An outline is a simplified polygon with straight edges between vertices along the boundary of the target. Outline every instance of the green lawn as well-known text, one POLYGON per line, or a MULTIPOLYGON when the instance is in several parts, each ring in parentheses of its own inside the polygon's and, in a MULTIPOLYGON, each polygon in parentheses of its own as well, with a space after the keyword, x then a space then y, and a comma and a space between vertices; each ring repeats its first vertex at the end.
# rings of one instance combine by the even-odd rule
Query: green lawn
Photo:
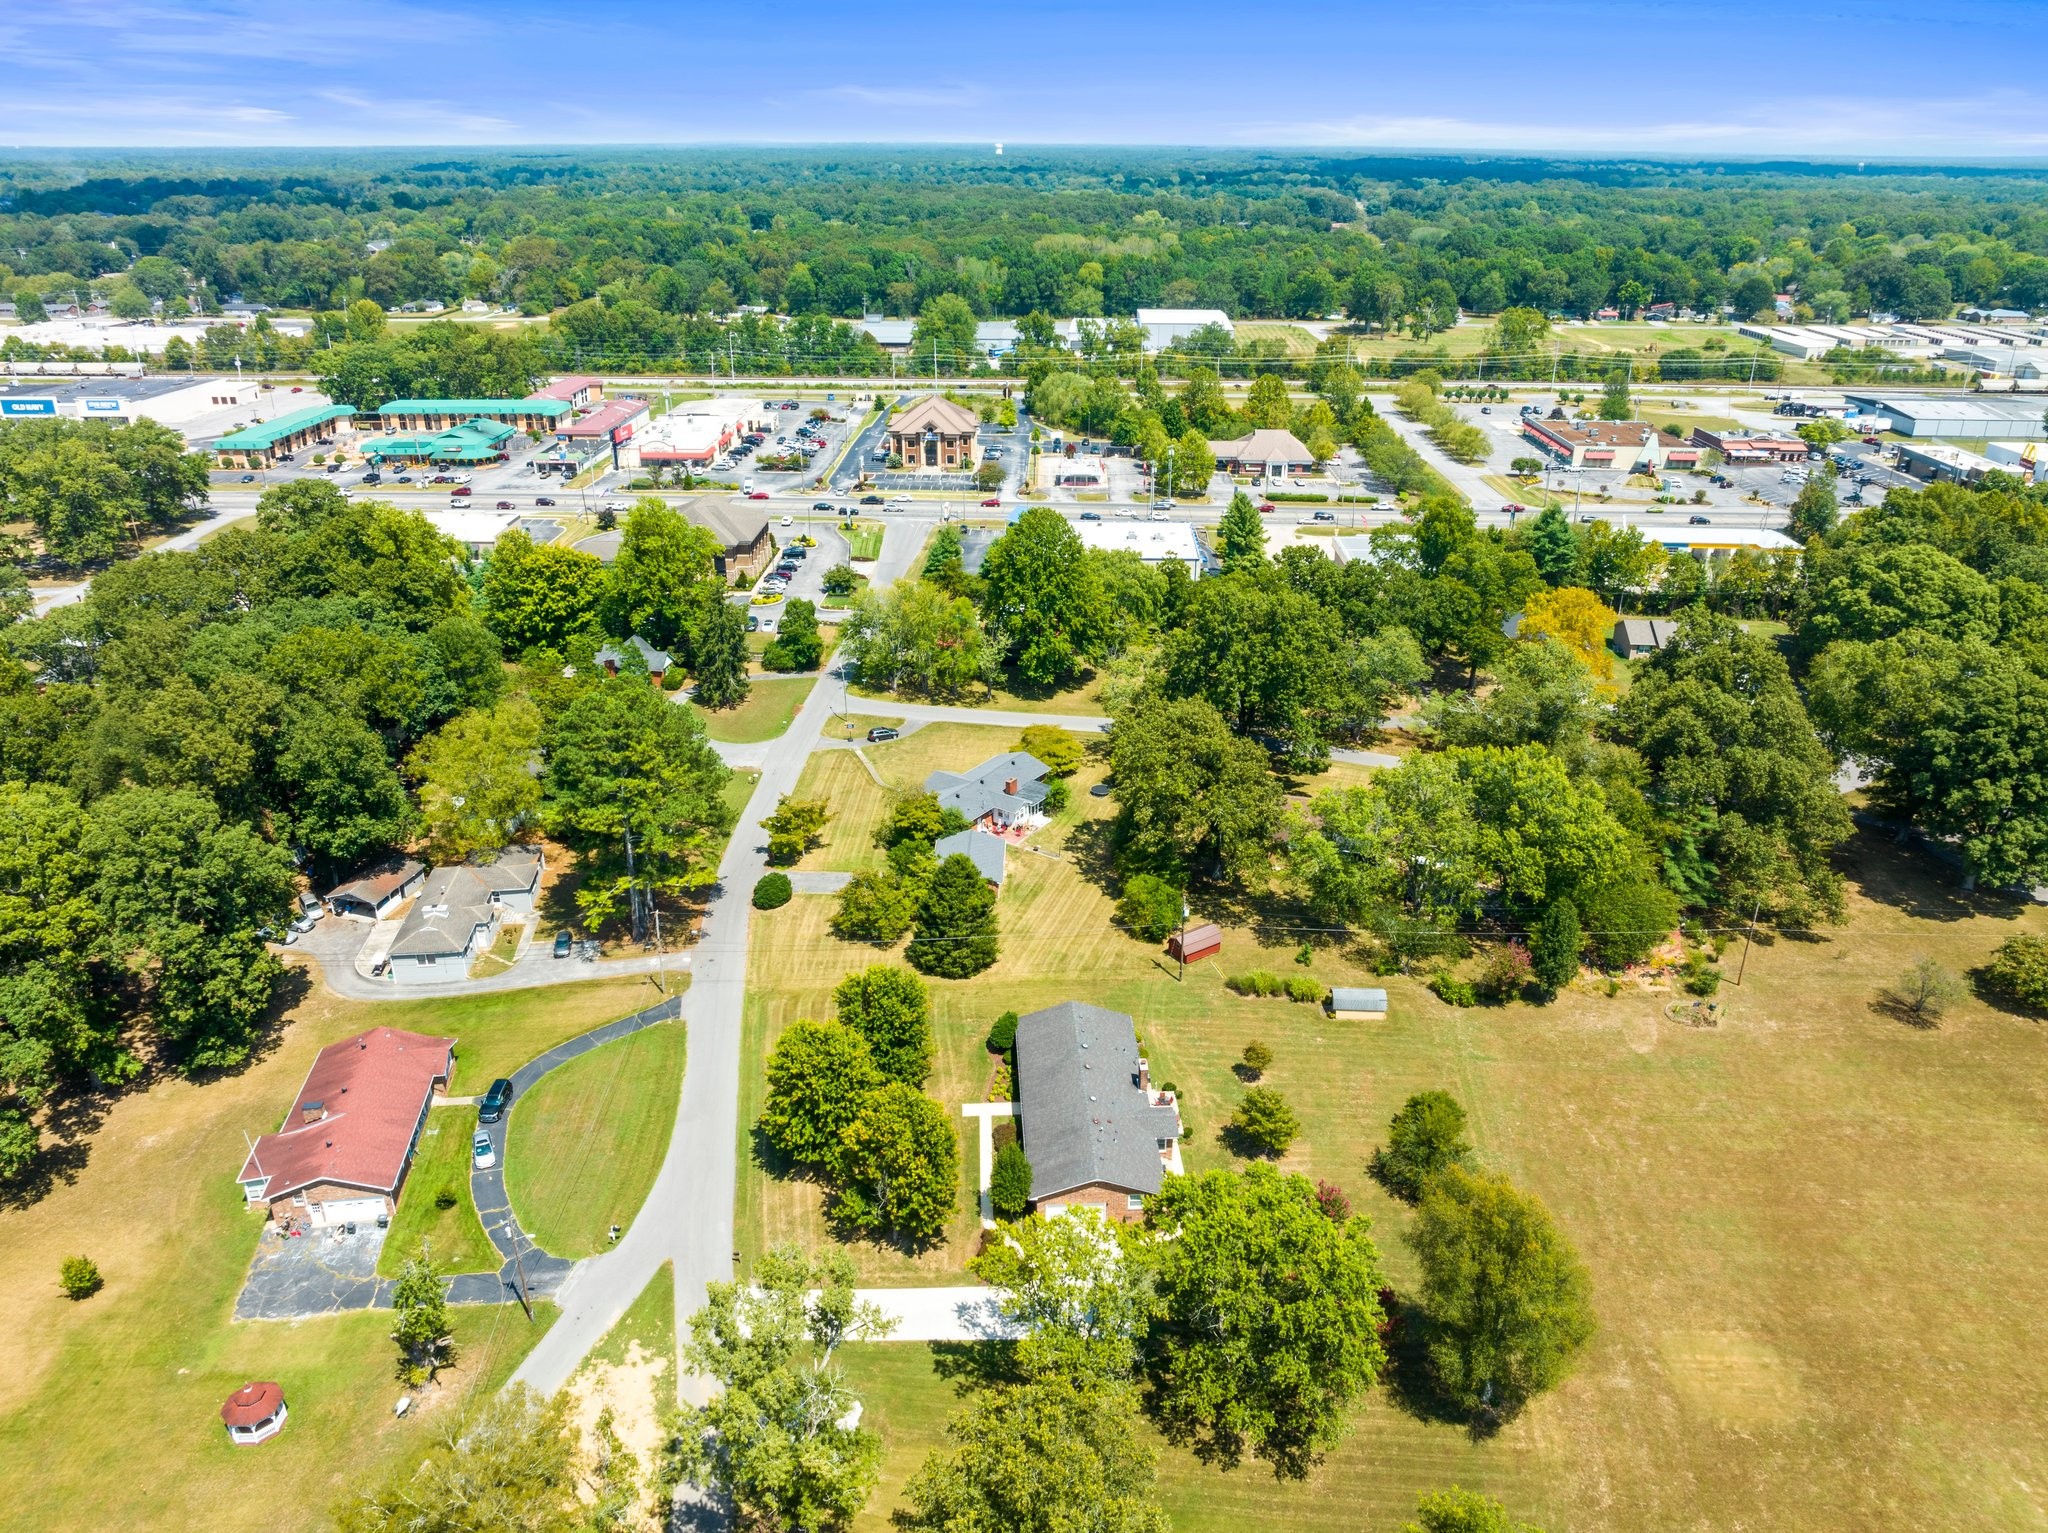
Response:
MULTIPOLYGON (((807 869, 858 871, 882 867, 885 858, 872 839, 898 797, 919 790, 933 769, 961 770, 1015 747, 1020 731, 1002 727, 948 723, 926 725, 896 740, 862 747, 862 754, 882 780, 879 784, 853 752, 840 750, 815 752, 808 760, 795 792, 799 798, 825 797, 834 816, 826 828, 824 845, 810 852, 799 865, 807 869)), ((841 733, 828 724, 828 734, 841 733)))
POLYGON ((430 1111, 380 1259, 379 1272, 395 1278, 425 1239, 436 1267, 448 1273, 496 1271, 501 1261, 482 1228, 474 1203, 470 1183, 472 1137, 476 1126, 476 1109, 469 1105, 439 1106, 430 1111), (445 1187, 456 1194, 456 1205, 446 1211, 435 1207, 435 1195, 445 1187))
POLYGON ((548 1073, 523 1099, 511 1117, 506 1146, 506 1179, 509 1196, 521 1223, 543 1249, 560 1256, 586 1256, 605 1248, 610 1224, 629 1225, 643 1203, 668 1146, 679 1101, 685 1049, 683 1024, 660 1023, 580 1056, 548 1073))
MULTIPOLYGON (((1844 847, 1849 922, 1809 940, 1759 944, 1718 1028, 1693 1030, 1665 1017, 1670 985, 1576 986, 1550 1007, 1449 1008, 1409 975, 1377 980, 1347 953, 1318 947, 1307 970, 1323 983, 1385 983, 1394 1005, 1386 1023, 1334 1023, 1313 1006, 1230 995, 1222 974, 1254 966, 1295 974, 1295 937, 1222 910, 1224 961, 1197 965, 1180 984, 1160 952, 1109 925, 1109 896, 1065 863, 1015 854, 998 908, 1003 957, 975 981, 933 981, 937 1059, 927 1089, 951 1111, 987 1087, 981 1035, 994 1014, 1078 997, 1132 1013, 1158 1078, 1182 1091, 1191 1170, 1238 1165, 1219 1133, 1244 1091, 1231 1066, 1255 1038, 1276 1055, 1269 1077, 1304 1124, 1281 1168, 1338 1183, 1373 1222, 1389 1282, 1411 1292, 1418 1273, 1401 1233, 1412 1216, 1364 1174, 1389 1117, 1416 1090, 1448 1088, 1466 1105, 1480 1159, 1544 1200, 1589 1265, 1599 1330, 1570 1379, 1489 1442, 1407 1415, 1383 1393, 1362 1405, 1347 1443, 1308 1486, 1277 1486, 1253 1466, 1227 1476, 1170 1455, 1164 1471, 1176 1528, 1393 1528, 1422 1490, 1454 1482, 1492 1490, 1542 1527, 1643 1533, 1768 1522, 1803 1529, 2041 1528, 2048 1441, 2036 1428, 2048 1385, 2048 1350, 2014 1341, 2037 1330, 2034 1274, 2048 1259, 2038 1197, 2048 1178, 2041 1024, 1966 1002, 1932 1032, 1903 1027, 1877 1004, 1884 986, 1921 953, 1965 973, 2015 930, 2048 931, 2048 912, 1966 897, 1878 837, 1844 847)), ((746 1057, 758 1061, 790 1019, 827 1014, 830 984, 876 954, 829 937, 829 899, 801 898, 763 918, 750 991, 746 1057)), ((851 1367, 895 1372, 876 1399, 894 1486, 916 1464, 949 1404, 916 1347, 851 1351, 851 1367)), ((739 1238, 748 1255, 780 1239, 828 1242, 816 1187, 753 1165, 743 1130, 739 1238)), ((960 1237, 926 1256, 853 1247, 865 1283, 957 1281, 973 1233, 963 1190, 960 1237)), ((1054 827, 1040 843, 1089 856, 1092 835, 1054 827)), ((743 1090, 743 1124, 759 1110, 758 1068, 743 1090)), ((1111 801, 1078 797, 1080 817, 1107 815, 1111 801)), ((879 1528, 893 1493, 885 1489, 867 1516, 879 1528)))
POLYGON ((672 1262, 664 1262, 638 1297, 587 1356, 583 1366, 623 1364, 632 1345, 637 1343, 644 1353, 669 1360, 671 1371, 676 1365, 678 1332, 672 1262))
POLYGON ((776 738, 786 731, 800 705, 816 683, 816 677, 751 679, 748 697, 734 709, 708 710, 690 704, 704 723, 711 739, 732 743, 753 743, 776 738))
POLYGON ((880 522, 856 521, 847 536, 850 547, 850 558, 861 561, 872 561, 880 556, 886 528, 880 522))
MULTIPOLYGON (((661 1000, 662 994, 650 975, 439 1000, 380 1004, 375 1009, 376 1021, 421 1031, 453 1033, 457 1038, 455 1072, 451 1094, 479 1095, 492 1080, 509 1074, 553 1045, 661 1000)), ((669 982, 673 990, 679 978, 671 975, 669 982)))
POLYGON ((0 1336, 0 1484, 6 1485, 6 1526, 40 1530, 127 1528, 141 1533, 204 1526, 230 1533, 306 1533, 329 1526, 328 1509, 346 1487, 414 1454, 474 1392, 495 1390, 554 1316, 543 1304, 531 1327, 516 1305, 459 1307, 453 1312, 459 1362, 408 1418, 395 1420, 389 1313, 366 1312, 287 1323, 233 1321, 230 1316, 261 1226, 231 1178, 246 1152, 244 1135, 275 1128, 320 1047, 376 1024, 443 1032, 470 1040, 516 1031, 563 1036, 630 1009, 635 988, 606 983, 558 988, 541 995, 456 997, 399 1003, 349 1003, 315 987, 282 1018, 276 1040, 240 1072, 193 1083, 168 1076, 111 1100, 85 1148, 41 1198, 0 1208, 0 1275, 10 1295, 12 1322, 0 1336), (229 1445, 216 1414, 225 1396, 251 1378, 280 1382, 292 1412, 283 1434, 257 1451, 229 1445), (80 1304, 63 1299, 55 1280, 61 1258, 91 1254, 105 1273, 105 1290, 80 1304))
MULTIPOLYGON (((1393 1533, 1413 1513, 1418 1492, 1456 1485, 1497 1495, 1516 1515, 1562 1533, 1567 1528, 1605 1526, 1557 1521, 1558 1505, 1538 1479, 1533 1444, 1475 1443, 1460 1431, 1420 1426, 1380 1396, 1358 1413, 1350 1437, 1307 1482, 1279 1482, 1255 1462, 1227 1474, 1206 1466, 1185 1451, 1171 1448, 1147 1427, 1140 1434, 1158 1456, 1158 1489, 1175 1533, 1247 1533, 1251 1530, 1307 1529, 1341 1533, 1393 1533)), ((915 1342, 847 1346, 837 1354, 864 1406, 863 1422, 881 1433, 884 1453, 880 1484, 853 1528, 880 1533, 887 1528, 904 1486, 932 1449, 946 1446, 944 1423, 962 1403, 964 1385, 945 1376, 946 1359, 932 1346, 915 1342)))

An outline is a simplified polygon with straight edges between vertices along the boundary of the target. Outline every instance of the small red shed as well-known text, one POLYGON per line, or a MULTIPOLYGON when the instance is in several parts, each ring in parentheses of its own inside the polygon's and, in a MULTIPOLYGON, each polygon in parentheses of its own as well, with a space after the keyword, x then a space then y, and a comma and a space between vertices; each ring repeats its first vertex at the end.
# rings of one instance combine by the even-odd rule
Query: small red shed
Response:
POLYGON ((1193 962, 1220 953, 1222 934, 1220 927, 1211 922, 1189 928, 1169 938, 1167 946, 1169 956, 1183 963, 1193 962))

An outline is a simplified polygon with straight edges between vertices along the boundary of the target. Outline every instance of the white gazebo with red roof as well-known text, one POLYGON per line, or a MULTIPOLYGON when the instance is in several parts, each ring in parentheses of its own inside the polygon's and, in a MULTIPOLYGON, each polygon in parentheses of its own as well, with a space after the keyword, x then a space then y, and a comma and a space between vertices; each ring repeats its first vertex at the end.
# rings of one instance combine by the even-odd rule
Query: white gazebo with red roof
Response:
POLYGON ((253 1445, 268 1440, 280 1431, 288 1416, 288 1409, 280 1387, 275 1381, 250 1381, 234 1392, 221 1407, 220 1414, 231 1441, 237 1445, 253 1445))

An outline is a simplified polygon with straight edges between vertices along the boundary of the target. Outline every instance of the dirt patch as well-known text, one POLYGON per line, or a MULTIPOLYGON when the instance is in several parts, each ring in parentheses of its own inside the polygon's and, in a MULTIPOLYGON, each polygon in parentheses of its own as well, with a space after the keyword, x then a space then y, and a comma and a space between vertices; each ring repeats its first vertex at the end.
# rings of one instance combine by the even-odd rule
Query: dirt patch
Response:
POLYGON ((594 1363, 582 1371, 570 1385, 570 1418, 587 1452, 595 1440, 598 1419, 607 1405, 613 1410, 613 1426, 625 1448, 635 1456, 644 1472, 654 1467, 662 1434, 662 1417, 674 1398, 673 1380, 663 1380, 670 1369, 669 1359, 647 1351, 637 1339, 630 1343, 622 1364, 594 1363))

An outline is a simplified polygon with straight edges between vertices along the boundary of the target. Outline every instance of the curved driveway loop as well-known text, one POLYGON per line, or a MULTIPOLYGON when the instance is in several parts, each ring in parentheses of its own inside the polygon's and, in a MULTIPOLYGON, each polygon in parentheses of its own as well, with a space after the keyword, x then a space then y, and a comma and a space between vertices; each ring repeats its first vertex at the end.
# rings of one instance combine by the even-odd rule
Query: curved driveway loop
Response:
MULTIPOLYGON (((521 1252, 528 1297, 548 1297, 558 1293, 578 1263, 541 1252, 516 1222, 503 1182, 506 1128, 522 1097, 550 1071, 569 1060, 655 1024, 674 1020, 681 1015, 681 996, 676 996, 555 1046, 514 1072, 514 1100, 505 1119, 477 1127, 491 1136, 498 1162, 490 1171, 472 1170, 472 1194, 484 1229, 502 1260, 498 1272, 459 1274, 448 1279, 448 1298, 455 1303, 501 1303, 518 1301, 521 1252)), ((396 1280, 377 1277, 375 1269, 387 1232, 364 1226, 352 1237, 323 1231, 281 1242, 266 1236, 257 1250, 235 1308, 235 1319, 294 1319, 391 1305, 396 1280)))

